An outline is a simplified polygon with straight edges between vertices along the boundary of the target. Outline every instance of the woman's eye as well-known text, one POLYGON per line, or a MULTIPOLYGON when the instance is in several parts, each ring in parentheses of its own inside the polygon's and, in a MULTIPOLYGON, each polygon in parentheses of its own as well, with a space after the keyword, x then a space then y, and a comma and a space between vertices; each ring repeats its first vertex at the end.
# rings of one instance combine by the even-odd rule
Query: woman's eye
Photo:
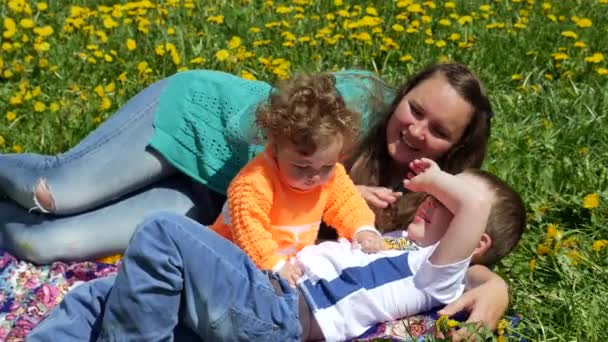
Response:
POLYGON ((447 139, 448 137, 447 133, 441 129, 436 128, 432 128, 434 129, 431 129, 432 133, 436 136, 442 139, 447 139))
POLYGON ((410 104, 410 110, 413 116, 417 117, 418 118, 422 116, 422 113, 417 107, 410 104))

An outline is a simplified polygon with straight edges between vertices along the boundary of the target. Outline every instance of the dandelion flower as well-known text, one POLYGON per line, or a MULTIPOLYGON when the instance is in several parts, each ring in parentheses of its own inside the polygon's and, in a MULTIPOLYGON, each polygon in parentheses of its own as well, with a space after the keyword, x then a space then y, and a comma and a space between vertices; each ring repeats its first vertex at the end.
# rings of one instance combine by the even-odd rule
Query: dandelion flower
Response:
POLYGON ((129 51, 132 51, 136 49, 137 47, 136 41, 134 39, 129 38, 126 42, 126 46, 129 51))
POLYGON ((596 70, 597 74, 601 76, 605 76, 608 75, 608 68, 597 68, 596 70))
POLYGON ((597 193, 593 193, 586 195, 583 199, 583 208, 591 209, 595 208, 599 206, 599 194, 597 193))
POLYGON ((15 120, 16 118, 16 114, 14 112, 10 111, 9 110, 6 114, 6 120, 10 122, 15 120))
POLYGON ((103 97, 101 102, 100 107, 102 110, 106 110, 110 108, 112 104, 111 100, 107 97, 103 97))
POLYGON ((250 72, 246 70, 243 70, 240 75, 243 78, 249 80, 256 80, 257 78, 250 72))
POLYGON ((46 109, 46 105, 42 102, 38 101, 36 101, 34 105, 34 110, 37 112, 42 112, 46 109))
MULTIPOLYGON (((608 240, 601 239, 603 240, 597 240, 593 242, 592 249, 596 252, 598 252, 608 247, 608 240)), ((1 143, 0 146, 2 145, 1 143)))
POLYGON ((592 22, 590 19, 586 18, 580 18, 576 23, 577 26, 581 28, 585 28, 592 27, 592 22))
POLYGON ((15 153, 21 153, 23 150, 22 146, 18 144, 16 144, 12 146, 12 151, 15 153))
POLYGON ((220 50, 215 53, 215 58, 219 61, 223 61, 227 59, 230 55, 230 54, 227 50, 223 49, 220 50))
POLYGON ((605 59, 603 54, 601 53, 594 53, 593 55, 585 58, 584 60, 589 63, 593 63, 596 64, 601 62, 605 59))
POLYGON ((5 139, 4 137, 0 135, 0 147, 4 147, 5 145, 5 139))
POLYGON ((230 49, 235 49, 241 46, 241 38, 237 36, 233 36, 228 43, 229 50, 230 49))
POLYGON ((529 262, 529 267, 530 271, 534 271, 536 267, 536 259, 531 259, 529 262))
POLYGON ((577 39, 578 37, 578 36, 575 32, 571 31, 565 31, 561 32, 561 35, 565 37, 570 38, 577 39))

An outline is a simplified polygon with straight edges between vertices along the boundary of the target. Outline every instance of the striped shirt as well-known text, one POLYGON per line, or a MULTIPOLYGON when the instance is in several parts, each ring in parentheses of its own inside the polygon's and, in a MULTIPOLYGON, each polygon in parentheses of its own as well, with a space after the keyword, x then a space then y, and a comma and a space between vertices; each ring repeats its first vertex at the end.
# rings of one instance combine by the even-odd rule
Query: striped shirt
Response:
POLYGON ((338 242, 326 242, 319 245, 307 247, 298 253, 297 260, 303 268, 305 274, 299 281, 298 285, 305 297, 327 341, 340 341, 359 336, 376 323, 393 320, 432 309, 437 306, 452 302, 463 293, 466 270, 470 261, 470 257, 452 265, 435 266, 428 261, 436 245, 412 251, 385 251, 375 254, 366 254, 359 249, 353 247, 347 240, 342 239, 338 242))

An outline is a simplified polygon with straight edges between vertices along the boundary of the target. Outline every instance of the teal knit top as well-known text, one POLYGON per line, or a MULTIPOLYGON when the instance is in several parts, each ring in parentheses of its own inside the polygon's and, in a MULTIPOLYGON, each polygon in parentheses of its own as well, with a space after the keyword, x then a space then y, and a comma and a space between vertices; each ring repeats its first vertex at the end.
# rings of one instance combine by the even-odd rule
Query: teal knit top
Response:
MULTIPOLYGON (((247 162, 263 150, 265 143, 255 124, 255 114, 258 104, 266 100, 273 88, 268 83, 248 80, 223 72, 204 70, 177 73, 169 78, 158 103, 155 115, 155 132, 149 144, 176 168, 214 191, 225 194, 231 180, 247 162)), ((394 98, 394 89, 385 85, 371 72, 352 70, 336 72, 336 88, 343 97, 348 108, 361 114, 361 137, 365 136, 369 130, 383 114, 394 98)))

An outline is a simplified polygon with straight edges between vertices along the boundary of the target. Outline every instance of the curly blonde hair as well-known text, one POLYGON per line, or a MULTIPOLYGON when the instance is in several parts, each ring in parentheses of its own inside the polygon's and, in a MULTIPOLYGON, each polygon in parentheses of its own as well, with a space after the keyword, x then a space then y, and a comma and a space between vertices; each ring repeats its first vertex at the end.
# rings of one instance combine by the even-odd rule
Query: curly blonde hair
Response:
POLYGON ((342 138, 344 146, 343 150, 349 149, 358 138, 360 126, 360 119, 359 114, 348 109, 344 100, 335 87, 335 79, 333 75, 324 73, 312 75, 301 75, 280 83, 269 97, 268 102, 260 105, 256 113, 256 123, 266 138, 277 139, 286 139, 294 145, 300 153, 308 156, 316 152, 319 147, 327 146, 337 138, 342 138))

